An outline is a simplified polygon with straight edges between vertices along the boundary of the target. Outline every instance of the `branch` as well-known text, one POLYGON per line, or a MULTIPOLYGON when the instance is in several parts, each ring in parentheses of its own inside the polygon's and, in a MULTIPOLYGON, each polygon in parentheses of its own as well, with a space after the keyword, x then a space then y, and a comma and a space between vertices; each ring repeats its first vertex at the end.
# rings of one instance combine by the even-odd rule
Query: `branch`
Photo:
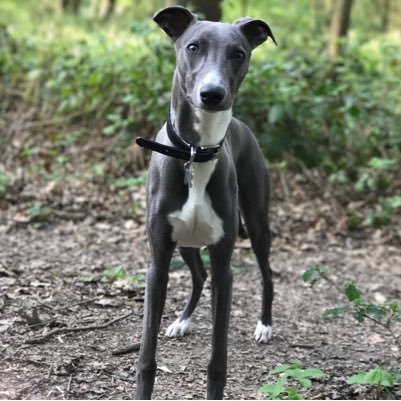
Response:
POLYGON ((132 311, 124 315, 111 320, 110 321, 100 325, 93 325, 77 327, 68 327, 58 328, 53 330, 42 336, 30 339, 25 340, 25 344, 35 344, 44 342, 54 335, 64 333, 71 332, 86 331, 106 328, 111 325, 128 317, 134 313, 132 311))

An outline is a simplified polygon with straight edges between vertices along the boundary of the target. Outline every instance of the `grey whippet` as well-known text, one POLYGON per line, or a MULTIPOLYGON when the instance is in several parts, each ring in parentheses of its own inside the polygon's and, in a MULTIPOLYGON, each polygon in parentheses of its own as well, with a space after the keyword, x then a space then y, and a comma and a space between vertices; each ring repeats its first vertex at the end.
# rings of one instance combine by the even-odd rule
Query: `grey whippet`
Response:
POLYGON ((263 284, 262 312, 255 331, 255 339, 263 344, 271 338, 273 287, 269 262, 270 236, 268 218, 269 180, 264 158, 252 133, 246 125, 232 117, 232 107, 236 93, 247 72, 252 50, 270 37, 275 42, 271 29, 263 20, 241 18, 232 24, 204 21, 200 22, 194 14, 182 7, 169 7, 156 14, 154 20, 170 37, 175 45, 177 60, 173 83, 171 104, 167 120, 154 141, 137 138, 137 144, 153 150, 147 179, 147 227, 152 259, 147 275, 142 338, 137 373, 136 399, 147 399, 151 397, 155 380, 157 339, 166 296, 170 260, 176 245, 191 271, 193 288, 185 309, 177 320, 168 327, 166 335, 171 337, 182 336, 188 332, 191 316, 198 301, 207 275, 198 250, 206 245, 210 253, 212 284, 213 336, 211 358, 208 366, 207 399, 222 399, 226 381, 227 359, 227 336, 230 312, 232 279, 230 261, 238 231, 243 232, 240 220, 239 209, 244 220, 262 274, 263 284))

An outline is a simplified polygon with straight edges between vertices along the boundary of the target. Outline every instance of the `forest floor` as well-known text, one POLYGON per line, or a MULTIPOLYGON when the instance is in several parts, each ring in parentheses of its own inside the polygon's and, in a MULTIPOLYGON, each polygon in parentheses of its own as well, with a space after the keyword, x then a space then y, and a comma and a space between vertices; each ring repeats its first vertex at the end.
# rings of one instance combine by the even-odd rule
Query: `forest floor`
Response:
MULTIPOLYGON (((144 224, 144 186, 139 184, 125 190, 136 209, 129 214, 120 193, 70 181, 63 184, 25 180, 22 186, 17 181, 0 203, 0 399, 131 399, 134 394, 137 351, 115 356, 112 351, 140 342, 143 309, 144 275, 150 258, 144 224), (30 341, 49 335, 37 343, 30 341)), ((348 316, 322 321, 321 316, 325 309, 344 304, 345 299, 332 284, 321 282, 312 289, 302 281, 302 274, 309 267, 318 264, 327 266, 333 280, 340 284, 355 282, 369 300, 379 303, 401 299, 401 254, 399 238, 389 231, 368 228, 350 232, 346 226, 346 214, 335 202, 331 193, 319 188, 300 174, 274 180, 271 223, 274 237, 271 258, 275 287, 273 339, 266 345, 257 344, 253 338, 261 303, 260 275, 248 241, 238 241, 232 261, 234 276, 233 301, 229 337, 228 379, 225 394, 226 399, 262 399, 259 387, 277 379, 269 372, 278 365, 297 363, 306 368, 320 368, 326 372, 326 378, 315 380, 311 388, 303 391, 306 399, 373 399, 388 396, 360 386, 346 384, 346 379, 358 372, 380 366, 390 369, 400 366, 400 353, 388 332, 368 322, 360 323, 348 316)), ((190 273, 176 255, 172 263, 167 301, 163 317, 158 350, 158 367, 154 395, 155 399, 203 399, 206 387, 206 369, 210 352, 211 336, 210 280, 208 279, 194 318, 192 333, 184 338, 171 339, 164 336, 164 331, 183 307, 190 290, 190 273)))

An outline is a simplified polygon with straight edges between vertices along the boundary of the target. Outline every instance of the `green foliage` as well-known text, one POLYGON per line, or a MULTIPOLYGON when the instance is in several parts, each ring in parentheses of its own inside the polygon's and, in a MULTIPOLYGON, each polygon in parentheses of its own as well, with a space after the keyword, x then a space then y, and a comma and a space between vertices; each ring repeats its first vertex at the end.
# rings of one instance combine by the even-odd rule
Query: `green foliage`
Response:
POLYGON ((44 227, 48 222, 50 218, 51 214, 51 209, 39 203, 36 203, 26 211, 31 218, 31 220, 32 226, 36 229, 40 229, 44 227))
POLYGON ((290 365, 281 365, 274 369, 271 373, 276 375, 280 375, 279 379, 274 383, 265 385, 259 388, 259 392, 267 394, 267 399, 298 400, 303 399, 303 395, 300 392, 300 388, 309 388, 313 385, 311 379, 322 378, 327 375, 321 370, 312 368, 310 369, 302 369, 300 365, 296 364, 290 365))
POLYGON ((393 331, 393 325, 401 323, 401 304, 398 302, 391 302, 379 304, 371 303, 362 296, 361 292, 355 283, 347 283, 344 287, 344 289, 340 287, 329 277, 327 268, 320 265, 316 265, 305 271, 303 275, 303 281, 309 283, 312 289, 314 284, 323 279, 331 284, 340 291, 348 302, 348 305, 337 306, 333 308, 326 309, 322 315, 322 319, 332 318, 336 318, 349 313, 356 320, 361 323, 367 319, 384 328, 391 334, 397 344, 400 346, 400 338, 395 335, 393 331))
POLYGON ((122 189, 126 188, 137 187, 144 185, 147 176, 148 175, 144 174, 138 177, 131 177, 127 178, 123 177, 117 179, 112 182, 112 186, 116 188, 122 189))
POLYGON ((7 192, 7 188, 11 179, 9 176, 4 174, 0 173, 0 198, 5 196, 7 192))
POLYGON ((358 373, 349 378, 346 382, 348 384, 355 384, 365 386, 371 390, 376 393, 375 399, 382 399, 381 394, 385 393, 386 399, 399 399, 400 392, 393 388, 399 383, 400 375, 400 371, 398 370, 389 371, 381 367, 377 367, 368 371, 358 373))
POLYGON ((390 388, 394 387, 396 380, 395 376, 391 372, 384 369, 380 367, 377 367, 367 372, 361 372, 352 376, 347 380, 347 384, 355 384, 375 386, 386 387, 390 388))
MULTIPOLYGON (((280 45, 276 48, 270 42, 255 50, 251 66, 235 105, 235 113, 253 129, 267 157, 271 160, 281 160, 289 155, 308 167, 322 166, 333 184, 344 187, 351 198, 365 200, 368 195, 375 198, 364 210, 354 208, 349 210, 348 228, 355 229, 364 226, 382 227, 393 223, 401 208, 397 173, 401 167, 401 88, 399 84, 401 73, 401 48, 395 35, 377 35, 377 16, 370 5, 371 22, 366 24, 365 8, 354 4, 353 15, 354 32, 349 37, 342 57, 335 65, 327 59, 325 34, 330 11, 325 4, 320 11, 307 0, 284 5, 275 0, 268 10, 255 0, 244 2, 224 0, 225 19, 232 20, 245 13, 265 18, 271 23, 280 45), (290 28, 296 25, 296 33, 290 28)), ((0 5, 0 84, 22 92, 25 101, 35 105, 37 115, 43 118, 68 118, 68 124, 85 126, 74 140, 79 144, 90 131, 91 140, 108 140, 112 145, 104 149, 106 159, 130 163, 126 151, 136 135, 153 136, 165 119, 174 67, 174 49, 164 34, 151 22, 131 21, 134 12, 128 1, 118 2, 128 11, 107 23, 100 21, 91 14, 89 2, 85 2, 80 19, 58 14, 55 1, 28 2, 5 0, 0 5)), ((68 125, 60 135, 65 141, 57 143, 51 179, 64 178, 64 166, 69 163, 64 154, 70 130, 68 125)), ((137 16, 149 15, 151 4, 142 4, 134 9, 137 16)), ((20 154, 28 160, 35 152, 33 145, 28 142, 20 154)), ((104 177, 105 172, 101 167, 93 170, 98 177, 104 177)), ((0 197, 6 188, 0 183, 0 197)), ((297 163, 291 163, 291 168, 297 168, 297 163)))
POLYGON ((318 264, 306 270, 303 274, 303 281, 306 283, 310 283, 311 287, 321 280, 321 278, 326 276, 327 270, 325 266, 318 264))
POLYGON ((338 307, 327 309, 325 310, 322 315, 322 319, 324 320, 331 317, 336 317, 340 316, 349 311, 349 308, 346 306, 336 306, 338 307))
POLYGON ((130 282, 137 283, 141 281, 143 281, 144 277, 142 274, 138 274, 130 275, 126 274, 126 272, 124 266, 120 265, 109 268, 105 269, 104 269, 101 275, 105 278, 110 281, 121 280, 125 280, 130 282))

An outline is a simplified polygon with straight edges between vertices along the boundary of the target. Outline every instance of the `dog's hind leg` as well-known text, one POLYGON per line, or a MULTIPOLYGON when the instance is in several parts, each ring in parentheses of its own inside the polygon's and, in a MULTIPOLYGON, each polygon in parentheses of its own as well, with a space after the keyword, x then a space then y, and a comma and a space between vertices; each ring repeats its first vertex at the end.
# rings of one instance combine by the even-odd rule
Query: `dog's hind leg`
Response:
POLYGON ((183 336, 188 333, 192 315, 201 295, 204 283, 207 277, 207 275, 200 254, 199 249, 195 248, 187 248, 180 247, 179 250, 182 257, 190 269, 192 278, 192 291, 185 307, 181 315, 166 329, 166 336, 171 337, 176 337, 183 336))

